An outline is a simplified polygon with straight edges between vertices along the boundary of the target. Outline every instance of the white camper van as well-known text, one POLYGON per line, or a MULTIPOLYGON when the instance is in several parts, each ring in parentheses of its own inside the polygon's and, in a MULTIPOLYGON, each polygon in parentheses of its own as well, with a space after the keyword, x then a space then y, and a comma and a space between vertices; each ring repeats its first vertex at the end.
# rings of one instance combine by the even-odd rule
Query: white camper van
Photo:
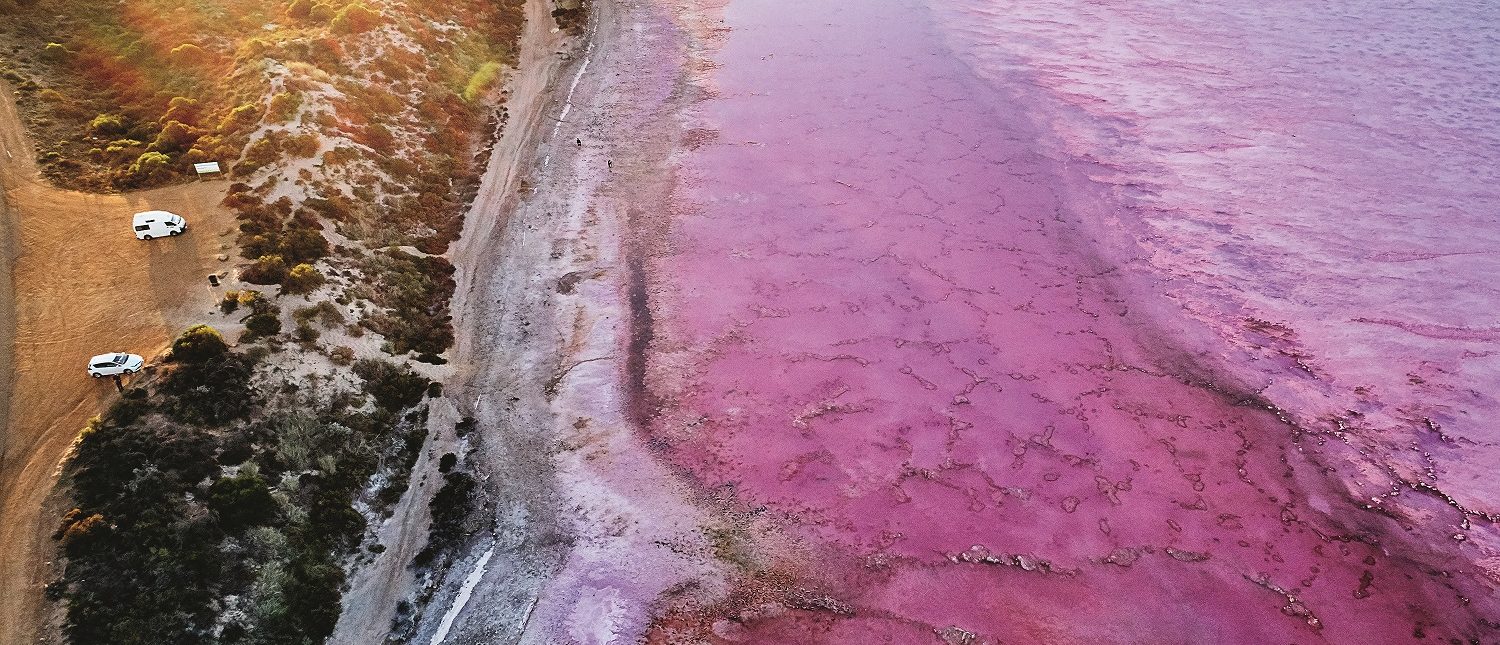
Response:
POLYGON ((157 210, 138 213, 133 216, 133 228, 137 239, 148 240, 158 237, 169 236, 175 236, 185 231, 186 223, 183 218, 170 212, 157 210))

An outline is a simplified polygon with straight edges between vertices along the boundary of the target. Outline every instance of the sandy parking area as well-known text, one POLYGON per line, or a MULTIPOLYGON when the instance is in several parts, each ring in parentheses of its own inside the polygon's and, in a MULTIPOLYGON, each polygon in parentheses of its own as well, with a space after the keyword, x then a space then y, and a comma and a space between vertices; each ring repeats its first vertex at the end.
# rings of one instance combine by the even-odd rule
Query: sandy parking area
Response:
POLYGON ((0 184, 5 189, 0 207, 9 280, 0 289, 0 369, 5 376, 0 466, 0 594, 0 643, 23 643, 33 639, 42 612, 40 591, 49 577, 51 518, 42 508, 56 480, 59 461, 86 420, 101 410, 115 391, 109 380, 88 379, 83 368, 88 356, 107 351, 129 351, 149 357, 162 350, 176 333, 194 321, 205 320, 217 295, 207 285, 206 275, 227 266, 216 259, 234 226, 232 213, 218 206, 224 192, 224 181, 202 182, 119 195, 96 195, 57 189, 40 178, 34 164, 31 145, 22 128, 9 86, 0 86, 0 184), (160 208, 185 215, 190 230, 182 237, 145 242, 134 240, 128 223, 131 212, 160 208))

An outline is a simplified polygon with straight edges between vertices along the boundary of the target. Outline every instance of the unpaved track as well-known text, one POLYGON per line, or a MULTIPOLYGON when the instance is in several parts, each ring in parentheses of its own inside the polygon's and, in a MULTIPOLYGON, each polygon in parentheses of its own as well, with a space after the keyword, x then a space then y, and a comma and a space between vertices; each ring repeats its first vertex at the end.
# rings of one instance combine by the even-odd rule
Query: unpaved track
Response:
POLYGON ((497 260, 493 241, 514 204, 521 173, 533 156, 539 137, 550 131, 549 98, 565 59, 557 53, 564 44, 564 34, 556 31, 548 0, 527 0, 525 25, 519 45, 519 67, 506 83, 508 120, 491 154, 478 196, 469 212, 460 241, 454 247, 452 259, 458 271, 457 290, 452 308, 456 323, 455 372, 448 395, 433 406, 429 419, 431 441, 416 466, 412 486, 377 532, 385 551, 354 571, 344 598, 340 619, 329 643, 358 644, 382 642, 388 632, 398 602, 411 596, 414 576, 408 565, 426 543, 430 518, 427 505, 442 479, 419 475, 430 470, 439 445, 446 451, 453 440, 453 426, 463 415, 454 410, 457 405, 467 412, 473 407, 462 402, 477 365, 487 364, 493 357, 475 352, 467 324, 476 314, 466 297, 477 274, 494 270, 497 260))
POLYGON ((224 182, 202 182, 118 195, 89 194, 58 189, 40 178, 8 85, 0 84, 0 183, 3 187, 4 246, 11 275, 10 286, 0 304, 0 346, 6 349, 0 366, 9 384, 0 466, 0 644, 35 642, 43 618, 42 587, 52 575, 50 534, 55 518, 42 510, 56 481, 59 462, 78 431, 116 393, 110 381, 89 379, 83 369, 89 355, 118 350, 153 356, 181 329, 208 316, 215 295, 207 285, 206 276, 226 265, 215 259, 221 243, 232 242, 233 215, 218 206, 224 192, 224 182), (143 242, 132 238, 128 215, 150 208, 182 213, 189 221, 189 231, 182 237, 143 242))

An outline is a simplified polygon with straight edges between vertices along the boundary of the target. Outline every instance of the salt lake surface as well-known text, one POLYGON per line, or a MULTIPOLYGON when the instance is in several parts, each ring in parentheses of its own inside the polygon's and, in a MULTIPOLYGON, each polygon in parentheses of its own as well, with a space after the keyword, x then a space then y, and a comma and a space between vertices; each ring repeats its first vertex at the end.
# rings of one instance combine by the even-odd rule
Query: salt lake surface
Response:
POLYGON ((1495 385, 1500 385, 1500 41, 1500 8, 1481 2, 1284 3, 1042 0, 883 0, 875 2, 732 0, 689 10, 723 20, 682 154, 668 249, 650 265, 653 327, 646 382, 655 405, 648 433, 682 471, 742 509, 755 547, 745 587, 795 580, 786 613, 727 606, 735 637, 758 641, 1031 642, 1377 642, 1496 638, 1500 619, 1495 385))

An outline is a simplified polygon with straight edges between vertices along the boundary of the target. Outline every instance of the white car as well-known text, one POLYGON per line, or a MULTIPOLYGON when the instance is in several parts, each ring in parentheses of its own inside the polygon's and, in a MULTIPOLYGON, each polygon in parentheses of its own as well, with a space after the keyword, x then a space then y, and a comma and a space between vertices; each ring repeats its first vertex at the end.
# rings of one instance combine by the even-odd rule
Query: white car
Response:
POLYGON ((124 374, 132 374, 140 370, 144 364, 144 359, 139 355, 123 353, 111 353, 94 356, 90 359, 87 372, 96 379, 107 376, 116 376, 124 374))
POLYGON ((175 236, 180 234, 186 230, 186 222, 181 216, 165 211, 156 210, 137 213, 133 216, 133 229, 138 240, 150 240, 156 237, 175 236))

